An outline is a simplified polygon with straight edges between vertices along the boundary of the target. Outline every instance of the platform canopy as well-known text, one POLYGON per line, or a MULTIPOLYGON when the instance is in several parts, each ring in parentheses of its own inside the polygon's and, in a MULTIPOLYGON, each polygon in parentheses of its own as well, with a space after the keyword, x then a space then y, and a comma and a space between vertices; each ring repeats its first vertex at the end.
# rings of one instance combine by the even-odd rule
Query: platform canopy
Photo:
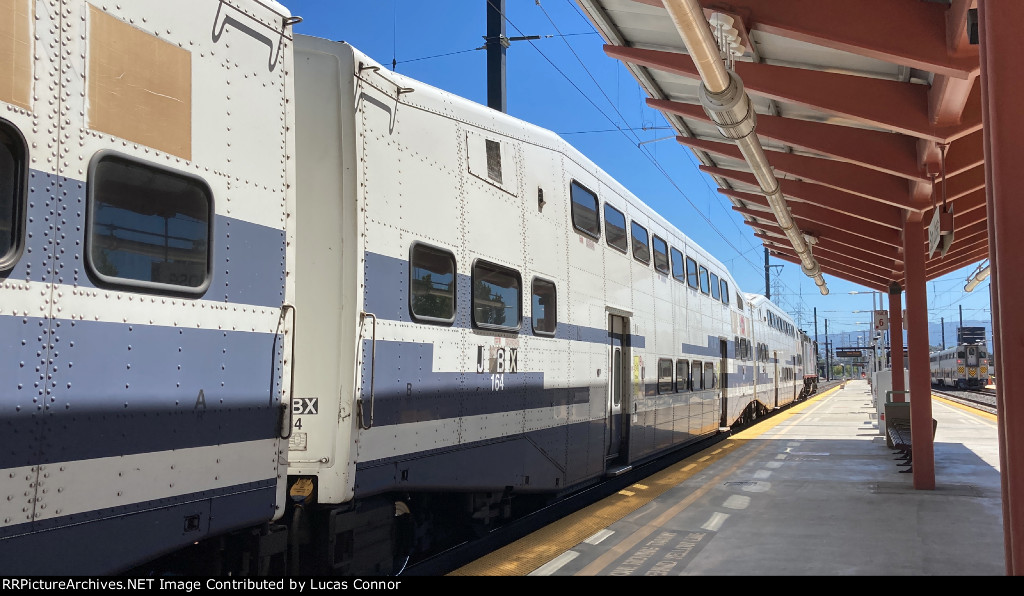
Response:
POLYGON ((670 0, 576 0, 605 40, 605 53, 623 62, 647 94, 647 104, 663 113, 683 144, 692 149, 701 166, 773 257, 802 265, 809 277, 815 271, 885 292, 894 281, 905 286, 904 226, 917 225, 923 229, 926 279, 930 280, 987 259, 988 249, 979 52, 975 0, 696 0, 712 32, 718 56, 739 79, 756 115, 756 137, 791 219, 782 222, 767 196, 762 173, 709 116, 699 98, 702 78, 673 16, 670 0))

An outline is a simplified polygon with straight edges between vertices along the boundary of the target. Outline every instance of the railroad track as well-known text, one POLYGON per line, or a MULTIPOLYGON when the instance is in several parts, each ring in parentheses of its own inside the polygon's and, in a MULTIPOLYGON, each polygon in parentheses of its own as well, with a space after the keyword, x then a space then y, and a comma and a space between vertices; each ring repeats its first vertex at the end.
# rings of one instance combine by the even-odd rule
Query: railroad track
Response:
POLYGON ((980 390, 976 391, 956 390, 945 387, 932 386, 931 392, 935 395, 940 396, 946 399, 993 414, 997 413, 996 404, 996 392, 989 390, 980 390))

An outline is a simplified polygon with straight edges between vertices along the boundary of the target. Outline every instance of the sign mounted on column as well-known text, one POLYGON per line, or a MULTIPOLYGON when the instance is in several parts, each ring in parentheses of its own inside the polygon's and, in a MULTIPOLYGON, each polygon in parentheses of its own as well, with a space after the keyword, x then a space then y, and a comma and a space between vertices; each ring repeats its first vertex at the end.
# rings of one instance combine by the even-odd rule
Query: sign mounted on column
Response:
POLYGON ((874 310, 874 331, 881 331, 889 329, 889 313, 885 310, 874 310))

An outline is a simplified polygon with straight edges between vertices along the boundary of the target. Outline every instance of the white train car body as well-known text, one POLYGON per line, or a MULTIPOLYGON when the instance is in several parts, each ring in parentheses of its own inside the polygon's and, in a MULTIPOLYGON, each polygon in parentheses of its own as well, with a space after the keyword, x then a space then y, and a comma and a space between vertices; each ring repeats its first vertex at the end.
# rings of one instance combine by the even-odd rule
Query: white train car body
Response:
POLYGON ((290 375, 283 361, 281 311, 291 292, 286 276, 286 216, 292 201, 284 149, 290 145, 290 83, 283 60, 291 37, 282 24, 289 13, 275 2, 111 2, 0 0, 5 80, 0 86, 0 406, 4 431, 0 459, 0 574, 106 574, 233 529, 263 524, 283 513, 285 454, 281 433, 283 379, 290 375))
MULTIPOLYGON (((349 45, 296 35, 296 322, 295 387, 288 474, 294 479, 315 478, 317 503, 330 506, 375 497, 404 501, 399 510, 412 509, 404 494, 465 494, 472 517, 485 523, 500 514, 500 504, 512 494, 556 493, 577 488, 754 415, 789 404, 800 396, 799 342, 790 318, 763 297, 742 297, 728 269, 555 134, 386 70, 349 45)), ((338 541, 355 529, 336 520, 338 541)), ((393 508, 381 506, 380 519, 393 515, 393 508)))
POLYGON ((990 379, 995 376, 992 355, 988 352, 985 344, 960 344, 930 354, 931 383, 936 385, 961 389, 983 389, 991 383, 990 379))

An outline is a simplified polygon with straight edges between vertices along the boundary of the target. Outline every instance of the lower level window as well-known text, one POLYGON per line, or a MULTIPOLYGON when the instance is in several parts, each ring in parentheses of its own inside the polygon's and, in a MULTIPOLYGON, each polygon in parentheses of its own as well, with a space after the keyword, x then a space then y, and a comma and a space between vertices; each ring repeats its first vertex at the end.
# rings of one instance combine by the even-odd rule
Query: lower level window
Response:
POLYGON ((211 242, 213 219, 213 194, 206 182, 195 176, 111 152, 100 152, 92 161, 89 174, 86 260, 92 273, 102 282, 176 293, 203 294, 211 279, 211 242))
POLYGON ((519 273, 511 269, 479 260, 473 267, 473 324, 479 327, 514 330, 519 329, 521 321, 521 279, 519 273))
POLYGON ((25 199, 26 157, 25 143, 17 129, 4 120, 0 118, 0 271, 13 266, 18 257, 22 243, 22 225, 25 199))
POLYGON ((412 246, 410 258, 410 309, 414 318, 423 321, 437 323, 453 323, 455 313, 456 275, 455 257, 450 252, 418 243, 412 246))

